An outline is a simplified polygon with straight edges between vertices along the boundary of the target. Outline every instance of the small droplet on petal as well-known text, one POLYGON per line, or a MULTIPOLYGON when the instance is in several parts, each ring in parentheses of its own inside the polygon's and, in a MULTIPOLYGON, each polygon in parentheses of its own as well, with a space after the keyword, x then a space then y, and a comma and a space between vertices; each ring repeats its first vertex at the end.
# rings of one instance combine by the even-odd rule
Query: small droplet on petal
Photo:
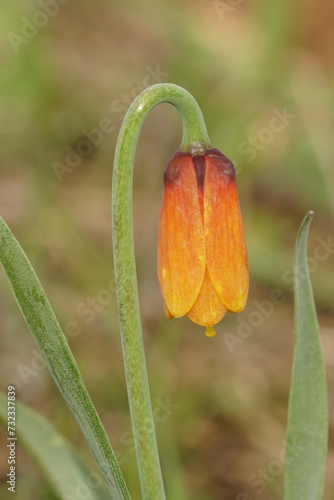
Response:
POLYGON ((207 327, 205 333, 206 336, 209 337, 214 337, 216 334, 213 326, 209 327, 207 327))

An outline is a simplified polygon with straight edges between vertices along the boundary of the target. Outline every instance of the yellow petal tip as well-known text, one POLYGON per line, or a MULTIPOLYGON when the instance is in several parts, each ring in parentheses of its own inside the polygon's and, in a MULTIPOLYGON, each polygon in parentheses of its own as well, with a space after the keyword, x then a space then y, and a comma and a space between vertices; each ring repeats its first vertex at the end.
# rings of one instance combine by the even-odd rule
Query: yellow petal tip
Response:
POLYGON ((170 312, 166 306, 164 302, 163 304, 165 313, 168 319, 170 320, 174 319, 174 317, 170 312))
POLYGON ((209 327, 207 327, 205 333, 206 336, 209 337, 214 337, 216 334, 213 326, 209 327))

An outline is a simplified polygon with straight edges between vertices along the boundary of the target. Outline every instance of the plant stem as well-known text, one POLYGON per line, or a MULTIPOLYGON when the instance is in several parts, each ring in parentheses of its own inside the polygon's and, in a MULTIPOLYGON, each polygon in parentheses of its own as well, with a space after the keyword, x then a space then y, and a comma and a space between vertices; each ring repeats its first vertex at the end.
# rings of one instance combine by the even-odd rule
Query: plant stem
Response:
POLYGON ((149 111, 160 103, 167 102, 175 106, 180 113, 183 121, 183 137, 180 150, 189 152, 193 154, 200 153, 212 147, 208 137, 204 120, 198 104, 190 94, 181 87, 171 84, 158 84, 147 89, 136 98, 125 117, 120 131, 115 154, 113 177, 113 237, 115 276, 127 387, 133 431, 143 498, 145 500, 164 500, 165 496, 157 446, 149 389, 143 342, 136 273, 133 233, 132 198, 132 187, 133 167, 136 147, 141 127, 149 111))

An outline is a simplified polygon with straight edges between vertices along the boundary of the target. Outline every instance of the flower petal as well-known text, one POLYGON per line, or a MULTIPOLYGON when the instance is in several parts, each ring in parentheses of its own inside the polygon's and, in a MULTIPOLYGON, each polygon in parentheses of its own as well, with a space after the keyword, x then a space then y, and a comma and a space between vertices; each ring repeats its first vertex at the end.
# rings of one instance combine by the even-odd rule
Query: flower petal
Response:
POLYGON ((163 301, 163 305, 165 313, 168 319, 170 320, 174 319, 174 317, 170 312, 164 302, 163 301))
POLYGON ((206 269, 204 280, 198 297, 195 303, 187 315, 193 322, 202 326, 210 327, 216 324, 224 317, 228 310, 222 302, 217 293, 212 283, 211 279, 207 270, 206 269))
POLYGON ((160 217, 158 236, 158 275, 160 286, 165 304, 171 315, 175 317, 180 317, 184 315, 191 309, 197 298, 203 282, 205 270, 205 243, 203 225, 200 210, 196 175, 190 154, 178 152, 173 157, 166 169, 164 177, 164 189, 160 217))
POLYGON ((215 289, 227 309, 233 312, 238 312, 244 309, 247 299, 249 279, 248 262, 235 177, 235 172, 231 161, 215 148, 205 153, 205 162, 206 166, 204 188, 204 227, 206 243, 206 258, 208 271, 215 289))

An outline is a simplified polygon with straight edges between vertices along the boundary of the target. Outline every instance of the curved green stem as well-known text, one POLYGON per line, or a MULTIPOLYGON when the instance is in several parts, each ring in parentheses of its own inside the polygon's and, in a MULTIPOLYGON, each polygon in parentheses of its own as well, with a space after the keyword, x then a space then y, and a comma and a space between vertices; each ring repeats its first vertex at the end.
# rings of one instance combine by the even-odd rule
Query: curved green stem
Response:
POLYGON ((144 120, 151 109, 160 103, 167 102, 175 106, 180 113, 183 121, 183 137, 180 150, 194 154, 203 152, 212 147, 207 132, 204 120, 198 104, 190 94, 181 87, 171 84, 158 84, 147 89, 138 96, 129 109, 120 131, 115 155, 113 177, 113 238, 115 275, 124 359, 129 402, 143 498, 147 500, 164 500, 165 496, 157 447, 149 389, 143 342, 136 274, 133 235, 132 210, 132 183, 134 159, 139 133, 144 120))

